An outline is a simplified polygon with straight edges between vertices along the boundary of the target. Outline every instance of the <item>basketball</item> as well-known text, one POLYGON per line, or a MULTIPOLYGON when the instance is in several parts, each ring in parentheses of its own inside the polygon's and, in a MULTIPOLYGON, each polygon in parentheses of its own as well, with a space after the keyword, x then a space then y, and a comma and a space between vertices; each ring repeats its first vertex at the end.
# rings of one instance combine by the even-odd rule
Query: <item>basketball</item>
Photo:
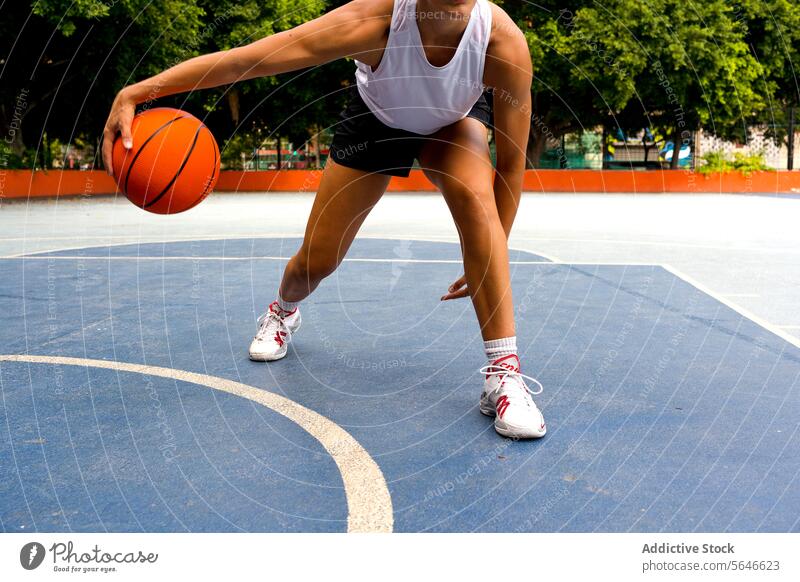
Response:
POLYGON ((126 150, 120 137, 116 139, 113 146, 113 165, 116 180, 119 188, 133 204, 149 212, 160 214, 174 214, 186 211, 200 203, 213 189, 219 176, 220 164, 219 148, 210 130, 198 119, 185 111, 169 108, 154 108, 138 114, 133 118, 132 127, 133 148, 126 150))

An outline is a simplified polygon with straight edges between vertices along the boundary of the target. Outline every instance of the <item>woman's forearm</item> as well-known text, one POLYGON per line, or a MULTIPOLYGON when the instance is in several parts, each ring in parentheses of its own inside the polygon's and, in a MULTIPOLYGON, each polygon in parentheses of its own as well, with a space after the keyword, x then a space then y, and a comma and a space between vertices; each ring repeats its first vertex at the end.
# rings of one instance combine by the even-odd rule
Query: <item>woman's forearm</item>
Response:
POLYGON ((242 59, 236 53, 236 49, 203 55, 190 59, 172 67, 154 76, 129 86, 123 89, 124 96, 137 104, 158 98, 194 90, 209 88, 232 83, 242 79, 242 59))
POLYGON ((172 67, 152 77, 125 88, 126 97, 138 103, 159 97, 200 89, 206 89, 254 78, 274 75, 322 64, 339 58, 373 50, 380 46, 392 12, 391 1, 360 0, 345 5, 318 18, 292 29, 274 34, 246 45, 193 58, 172 67))
POLYGON ((494 188, 495 200, 499 216, 507 238, 510 236, 512 228, 518 209, 521 198, 524 170, 498 170, 495 175, 494 184, 494 188))

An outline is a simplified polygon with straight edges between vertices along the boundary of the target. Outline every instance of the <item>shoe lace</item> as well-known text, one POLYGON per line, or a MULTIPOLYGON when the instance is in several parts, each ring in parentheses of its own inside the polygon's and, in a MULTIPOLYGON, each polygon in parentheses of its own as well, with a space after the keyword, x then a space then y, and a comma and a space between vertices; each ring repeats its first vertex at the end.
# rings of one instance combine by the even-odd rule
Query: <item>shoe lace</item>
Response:
MULTIPOLYGON (((503 380, 512 379, 516 381, 513 383, 523 389, 522 393, 526 401, 532 400, 531 396, 537 395, 542 393, 544 389, 542 384, 535 378, 524 374, 518 371, 509 370, 505 368, 493 365, 486 365, 478 371, 486 376, 498 376, 503 380), (525 381, 526 379, 535 384, 539 388, 536 390, 531 390, 525 381)), ((500 381, 493 392, 499 392, 502 387, 506 384, 505 381, 500 381)))
POLYGON ((259 327, 255 337, 256 339, 261 340, 273 337, 281 328, 284 324, 280 316, 270 309, 259 317, 257 321, 259 327))

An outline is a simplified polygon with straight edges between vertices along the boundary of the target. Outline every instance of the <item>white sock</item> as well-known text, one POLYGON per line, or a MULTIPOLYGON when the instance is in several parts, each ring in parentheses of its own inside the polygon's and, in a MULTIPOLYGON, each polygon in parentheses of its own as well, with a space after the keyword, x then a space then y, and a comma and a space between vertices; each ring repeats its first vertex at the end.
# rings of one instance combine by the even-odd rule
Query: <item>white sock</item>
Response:
POLYGON ((516 336, 493 340, 485 341, 484 346, 486 356, 490 365, 500 358, 512 355, 517 355, 517 351, 516 336))
POLYGON ((282 299, 279 292, 277 297, 276 302, 281 311, 286 314, 290 314, 294 312, 297 308, 301 302, 289 302, 282 299))

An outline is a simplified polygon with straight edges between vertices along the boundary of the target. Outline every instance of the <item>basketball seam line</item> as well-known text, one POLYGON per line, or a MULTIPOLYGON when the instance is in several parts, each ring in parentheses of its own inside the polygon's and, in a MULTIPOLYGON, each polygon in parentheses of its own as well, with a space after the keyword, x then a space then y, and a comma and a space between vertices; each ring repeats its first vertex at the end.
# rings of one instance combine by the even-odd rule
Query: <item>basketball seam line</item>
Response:
POLYGON ((215 176, 216 176, 217 168, 216 168, 218 156, 216 141, 209 129, 208 132, 212 142, 213 147, 214 159, 212 170, 212 174, 209 180, 208 184, 203 191, 200 196, 187 210, 193 208, 203 201, 206 196, 210 193, 215 176))
POLYGON ((129 178, 133 167, 139 156, 151 140, 159 133, 168 126, 178 120, 188 116, 181 115, 176 117, 165 123, 149 136, 138 150, 130 164, 125 177, 124 187, 124 191, 127 195, 129 178))
POLYGON ((151 201, 146 203, 142 208, 149 208, 158 202, 174 184, 182 172, 196 146, 196 145, 200 132, 205 126, 201 124, 196 131, 193 140, 190 150, 189 150, 176 173, 170 181, 160 193, 151 201))

